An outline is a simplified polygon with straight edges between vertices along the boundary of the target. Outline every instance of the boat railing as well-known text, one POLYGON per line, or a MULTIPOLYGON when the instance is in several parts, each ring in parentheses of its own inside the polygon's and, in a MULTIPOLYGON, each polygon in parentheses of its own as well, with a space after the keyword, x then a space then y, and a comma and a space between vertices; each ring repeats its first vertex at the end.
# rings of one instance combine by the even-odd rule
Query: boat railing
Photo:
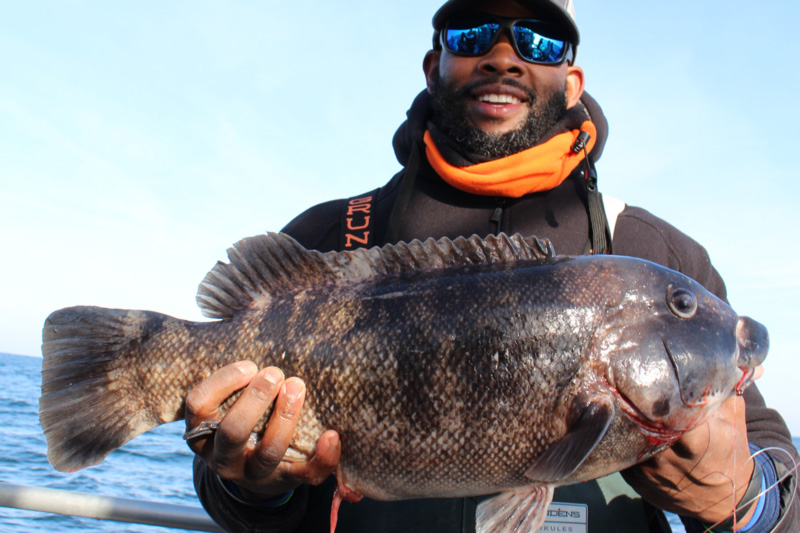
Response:
POLYGON ((98 495, 62 490, 4 483, 0 483, 0 506, 26 510, 123 522, 134 523, 195 531, 224 532, 202 508, 140 500, 98 495))

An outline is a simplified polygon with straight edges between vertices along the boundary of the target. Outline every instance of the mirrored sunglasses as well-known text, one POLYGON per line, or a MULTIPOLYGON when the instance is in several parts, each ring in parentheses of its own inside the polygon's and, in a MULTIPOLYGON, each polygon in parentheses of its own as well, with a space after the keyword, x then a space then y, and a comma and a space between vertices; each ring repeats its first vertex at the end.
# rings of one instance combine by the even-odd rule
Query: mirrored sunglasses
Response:
POLYGON ((484 55, 489 52, 496 42, 502 30, 506 31, 509 36, 516 54, 522 59, 528 62, 546 65, 557 65, 566 60, 571 62, 572 56, 570 43, 562 37, 558 26, 548 22, 531 19, 518 19, 502 17, 479 13, 457 15, 449 20, 442 31, 442 44, 449 51, 457 55, 473 57, 484 55))

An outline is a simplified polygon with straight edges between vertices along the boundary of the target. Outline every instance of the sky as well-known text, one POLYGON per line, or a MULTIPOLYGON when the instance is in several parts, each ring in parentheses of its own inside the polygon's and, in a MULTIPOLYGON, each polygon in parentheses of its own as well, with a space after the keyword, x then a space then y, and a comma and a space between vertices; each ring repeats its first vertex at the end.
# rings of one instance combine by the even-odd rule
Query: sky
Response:
MULTIPOLYGON (((384 184, 399 168, 390 141, 415 95, 425 87, 421 61, 431 42, 431 19, 440 1, 405 0, 400 2, 297 0, 292 2, 203 0, 112 2, 94 0, 0 2, 0 352, 40 356, 41 326, 51 310, 78 304, 155 310, 194 321, 202 318, 194 299, 199 281, 239 238, 279 229, 307 207, 324 200, 353 196, 384 184)), ((796 106, 799 3, 786 0, 763 3, 728 0, 645 2, 637 0, 575 1, 582 40, 577 59, 586 72, 587 90, 599 101, 610 123, 610 136, 598 168, 601 191, 654 212, 703 244, 726 282, 732 307, 769 327, 772 347, 759 386, 768 403, 784 415, 794 435, 800 435, 800 413, 795 386, 800 367, 794 335, 800 323, 800 252, 798 230, 796 141, 800 112, 796 106)))

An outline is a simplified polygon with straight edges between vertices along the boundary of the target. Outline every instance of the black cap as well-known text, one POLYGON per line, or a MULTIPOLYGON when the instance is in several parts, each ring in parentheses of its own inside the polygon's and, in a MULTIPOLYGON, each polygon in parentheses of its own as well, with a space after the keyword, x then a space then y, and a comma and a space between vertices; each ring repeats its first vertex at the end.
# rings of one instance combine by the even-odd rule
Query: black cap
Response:
MULTIPOLYGON (((536 15, 558 24, 567 32, 568 38, 575 48, 579 44, 580 36, 574 13, 573 0, 516 0, 517 3, 531 10, 536 15)), ((435 14, 433 20, 433 27, 437 32, 441 31, 449 18, 457 12, 468 10, 481 3, 485 4, 485 0, 448 0, 435 14)))

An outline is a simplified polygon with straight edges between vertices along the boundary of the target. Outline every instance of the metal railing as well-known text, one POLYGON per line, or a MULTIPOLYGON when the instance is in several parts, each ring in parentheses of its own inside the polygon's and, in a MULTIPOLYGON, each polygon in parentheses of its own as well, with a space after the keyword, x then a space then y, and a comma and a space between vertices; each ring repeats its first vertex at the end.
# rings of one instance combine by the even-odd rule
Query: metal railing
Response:
POLYGON ((224 531, 210 518, 202 508, 115 497, 104 496, 61 490, 0 483, 0 506, 65 515, 158 526, 197 531, 220 532, 224 531))

